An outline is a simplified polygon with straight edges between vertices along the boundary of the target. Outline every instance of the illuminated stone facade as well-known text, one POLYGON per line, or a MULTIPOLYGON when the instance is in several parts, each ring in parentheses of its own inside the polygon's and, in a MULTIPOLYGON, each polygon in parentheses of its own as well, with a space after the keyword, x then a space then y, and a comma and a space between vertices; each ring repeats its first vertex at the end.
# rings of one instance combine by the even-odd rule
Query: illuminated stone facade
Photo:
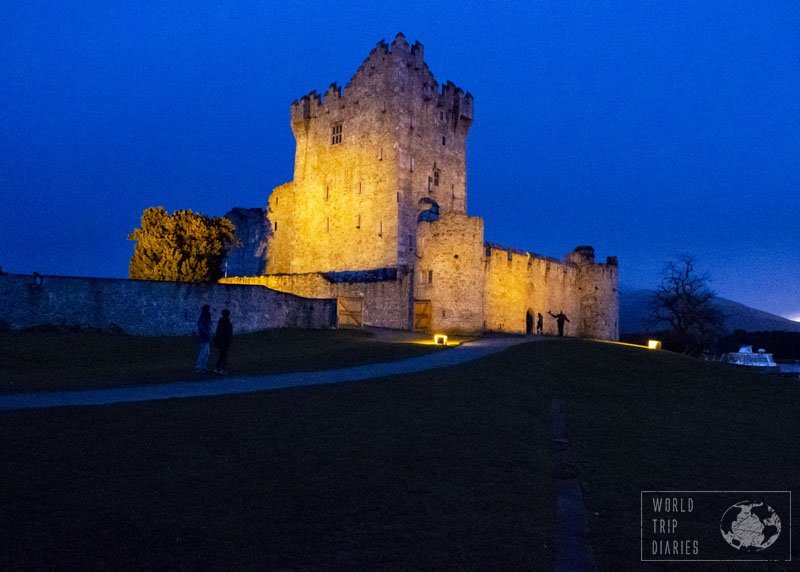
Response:
POLYGON ((276 188, 269 198, 267 216, 271 226, 267 246, 266 276, 240 280, 307 297, 362 297, 364 324, 396 328, 414 328, 416 307, 428 315, 416 318, 417 327, 446 332, 493 330, 524 333, 529 323, 525 316, 541 312, 545 317, 545 333, 555 333, 555 323, 546 313, 563 311, 569 318, 566 334, 613 339, 618 338, 617 266, 615 257, 602 264, 595 263, 592 247, 579 247, 562 261, 484 242, 482 218, 467 215, 466 172, 466 139, 473 117, 473 97, 451 83, 439 86, 424 61, 422 44, 409 45, 400 33, 390 45, 382 41, 375 47, 344 89, 333 84, 322 97, 314 91, 291 104, 291 125, 296 141, 294 180, 276 188))

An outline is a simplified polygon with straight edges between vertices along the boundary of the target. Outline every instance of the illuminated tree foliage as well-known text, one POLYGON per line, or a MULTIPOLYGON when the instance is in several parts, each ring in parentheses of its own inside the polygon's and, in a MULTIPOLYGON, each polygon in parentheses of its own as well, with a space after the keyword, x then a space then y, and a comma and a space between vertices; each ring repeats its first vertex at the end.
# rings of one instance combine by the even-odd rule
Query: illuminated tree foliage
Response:
POLYGON ((661 281, 650 303, 650 321, 655 324, 668 324, 671 329, 669 343, 673 348, 689 353, 697 354, 711 345, 719 335, 724 321, 724 316, 714 303, 716 295, 709 285, 710 279, 708 275, 697 270, 695 259, 689 255, 681 255, 674 261, 669 261, 664 270, 661 281))
POLYGON ((171 215, 162 207, 150 207, 143 212, 140 228, 136 228, 127 238, 136 241, 129 268, 129 277, 135 279, 190 282, 210 282, 218 280, 222 275, 222 265, 228 252, 236 243, 233 222, 223 217, 210 218, 190 210, 178 210, 171 215))

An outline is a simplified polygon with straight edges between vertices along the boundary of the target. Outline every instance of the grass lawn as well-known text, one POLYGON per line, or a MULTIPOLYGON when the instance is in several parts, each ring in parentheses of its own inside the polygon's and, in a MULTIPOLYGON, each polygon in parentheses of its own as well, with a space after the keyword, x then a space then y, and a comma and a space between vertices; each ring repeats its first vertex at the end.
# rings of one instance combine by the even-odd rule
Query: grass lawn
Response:
MULTIPOLYGON (((0 569, 228 570, 393 569, 551 570, 554 491, 546 412, 551 397, 563 398, 601 570, 726 570, 735 565, 644 565, 639 562, 639 491, 649 489, 796 489, 800 475, 800 383, 796 380, 758 376, 728 369, 706 368, 698 361, 662 352, 579 341, 527 344, 464 366, 384 380, 291 389, 258 394, 86 408, 17 412, 0 415, 4 460, 0 472, 0 569)), ((758 563, 757 570, 789 570, 791 565, 758 563)))
MULTIPOLYGON (((194 336, 170 337, 150 337, 86 333, 0 332, 0 392, 15 392, 148 383, 204 378, 210 376, 195 376, 193 370, 198 352, 198 343, 194 336)), ((282 329, 235 336, 229 355, 229 374, 244 375, 318 370, 407 358, 442 349, 437 347, 403 343, 390 343, 366 330, 300 330, 282 329)), ((212 350, 211 366, 215 365, 216 351, 212 350)))

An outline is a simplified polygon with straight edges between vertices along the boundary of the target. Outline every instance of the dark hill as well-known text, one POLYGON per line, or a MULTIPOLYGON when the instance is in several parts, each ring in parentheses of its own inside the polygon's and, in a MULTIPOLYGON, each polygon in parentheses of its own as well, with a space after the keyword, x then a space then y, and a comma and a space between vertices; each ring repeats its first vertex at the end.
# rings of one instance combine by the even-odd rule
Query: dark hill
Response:
MULTIPOLYGON (((749 331, 781 331, 800 332, 800 323, 724 298, 717 298, 716 303, 726 317, 725 327, 728 333, 738 329, 749 331)), ((647 324, 648 308, 649 301, 653 294, 653 290, 621 290, 620 295, 620 332, 624 334, 650 331, 657 329, 647 324)))

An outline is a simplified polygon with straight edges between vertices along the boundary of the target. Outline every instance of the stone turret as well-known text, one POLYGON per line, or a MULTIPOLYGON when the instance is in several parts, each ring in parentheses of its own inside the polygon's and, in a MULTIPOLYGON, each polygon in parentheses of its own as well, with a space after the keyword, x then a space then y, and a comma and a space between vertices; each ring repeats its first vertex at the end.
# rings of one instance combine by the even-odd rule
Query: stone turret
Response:
POLYGON ((578 267, 577 286, 580 305, 579 329, 577 333, 583 337, 609 339, 618 339, 618 267, 616 257, 608 257, 606 264, 595 263, 595 252, 593 246, 578 246, 570 253, 565 256, 565 261, 578 267))

